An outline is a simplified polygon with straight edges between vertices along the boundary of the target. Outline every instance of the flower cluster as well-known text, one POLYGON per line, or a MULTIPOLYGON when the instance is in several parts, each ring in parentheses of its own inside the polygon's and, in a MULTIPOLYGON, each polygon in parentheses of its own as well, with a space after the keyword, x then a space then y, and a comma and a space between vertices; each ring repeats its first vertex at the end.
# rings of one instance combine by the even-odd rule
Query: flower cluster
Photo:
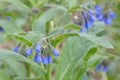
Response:
POLYGON ((99 21, 104 21, 105 24, 111 24, 112 23, 112 19, 116 17, 116 15, 112 10, 104 11, 103 13, 103 10, 101 6, 97 5, 94 7, 96 12, 96 16, 99 21))
MULTIPOLYGON (((54 48, 53 48, 51 45, 49 49, 47 44, 47 47, 42 47, 41 43, 37 43, 34 47, 29 47, 29 48, 24 50, 24 54, 26 57, 32 55, 30 54, 35 53, 34 58, 33 56, 33 60, 37 63, 43 62, 41 63, 46 64, 52 63, 52 54, 49 52, 52 51, 52 52, 55 57, 59 56, 59 54, 58 50, 54 48), (33 50, 34 50, 34 51, 33 52, 33 50)), ((21 45, 21 42, 20 44, 15 47, 14 47, 13 51, 17 53, 17 52, 20 53, 19 50, 19 49, 21 45)))
POLYGON ((94 9, 95 7, 95 10, 83 8, 81 9, 83 10, 74 12, 74 16, 73 20, 75 24, 77 24, 81 26, 83 26, 80 30, 80 32, 84 32, 91 27, 94 22, 98 20, 99 21, 104 21, 105 24, 111 24, 112 23, 112 19, 116 17, 116 15, 112 10, 108 10, 107 12, 107 10, 104 12, 102 7, 98 5, 95 5, 94 9))
POLYGON ((88 30, 96 20, 96 18, 93 11, 90 9, 83 8, 80 12, 79 14, 81 15, 75 16, 74 17, 74 23, 79 25, 82 26, 83 26, 80 30, 80 32, 84 32, 87 28, 88 30), (80 19, 79 20, 79 18, 80 18, 80 19))

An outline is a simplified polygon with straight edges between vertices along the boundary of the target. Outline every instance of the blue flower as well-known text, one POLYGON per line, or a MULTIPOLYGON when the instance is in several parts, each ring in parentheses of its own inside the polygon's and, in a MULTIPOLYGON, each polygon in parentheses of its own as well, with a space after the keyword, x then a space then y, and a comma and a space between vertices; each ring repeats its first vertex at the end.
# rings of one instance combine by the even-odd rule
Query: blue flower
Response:
POLYGON ((108 66, 103 66, 102 69, 102 71, 106 72, 108 70, 108 66))
POLYGON ((102 14, 98 15, 100 16, 95 16, 97 17, 99 21, 103 21, 104 19, 104 15, 102 14))
POLYGON ((26 54, 26 56, 29 56, 32 52, 32 48, 28 48, 30 49, 27 49, 26 54))
POLYGON ((89 14, 93 14, 94 12, 93 13, 92 9, 88 9, 89 14))
POLYGON ((0 32, 4 32, 4 28, 0 26, 0 32))
POLYGON ((49 54, 49 56, 44 56, 43 58, 43 62, 42 60, 43 64, 48 64, 52 63, 52 58, 49 54))
POLYGON ((35 48, 35 50, 37 53, 41 52, 41 45, 39 44, 37 44, 35 48))
POLYGON ((85 23, 84 27, 88 29, 92 26, 91 25, 89 21, 85 21, 85 23))
POLYGON ((11 22, 12 18, 11 16, 7 16, 6 18, 9 22, 10 20, 11 22))
POLYGON ((34 57, 34 61, 38 63, 38 62, 42 62, 42 56, 40 54, 36 54, 34 57))
POLYGON ((116 15, 113 11, 109 11, 109 13, 108 14, 110 18, 115 18, 116 16, 116 15))
POLYGON ((108 70, 108 66, 105 66, 100 63, 100 65, 99 63, 96 67, 96 70, 101 70, 105 72, 108 70))
POLYGON ((15 46, 17 47, 14 47, 13 51, 16 52, 18 52, 19 48, 19 46, 15 46))
POLYGON ((101 6, 97 5, 94 6, 94 7, 96 11, 97 12, 101 12, 102 10, 101 6))
POLYGON ((83 27, 78 31, 81 32, 85 32, 86 31, 85 27, 83 27))
POLYGON ((101 64, 99 64, 96 66, 96 70, 101 70, 101 66, 102 68, 101 64))
POLYGON ((91 15, 90 14, 90 19, 88 20, 92 23, 95 22, 96 18, 95 16, 91 15))
POLYGON ((51 50, 53 51, 54 56, 59 56, 59 52, 55 49, 51 50))
POLYGON ((112 22, 111 18, 107 17, 105 18, 104 19, 104 23, 107 24, 112 24, 112 22))
POLYGON ((87 14, 84 12, 82 12, 82 16, 83 18, 87 18, 87 14))

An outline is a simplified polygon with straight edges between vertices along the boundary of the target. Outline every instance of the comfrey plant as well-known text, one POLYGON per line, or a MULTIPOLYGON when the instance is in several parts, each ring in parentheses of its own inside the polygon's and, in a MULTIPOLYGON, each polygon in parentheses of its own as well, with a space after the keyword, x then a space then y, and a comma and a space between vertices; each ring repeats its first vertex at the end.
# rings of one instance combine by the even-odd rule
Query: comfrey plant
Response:
POLYGON ((104 9, 99 6, 94 4, 95 2, 91 0, 86 3, 82 4, 84 5, 77 4, 77 0, 65 0, 66 4, 66 6, 62 0, 54 3, 58 3, 54 5, 51 5, 55 2, 45 0, 41 1, 42 0, 28 0, 24 1, 16 0, 3 0, 3 2, 7 2, 13 5, 17 6, 18 10, 19 10, 21 15, 19 17, 17 14, 15 15, 16 19, 13 19, 15 17, 12 17, 12 21, 10 16, 7 17, 8 23, 17 22, 11 25, 15 25, 23 28, 19 30, 18 31, 19 27, 15 28, 17 30, 5 31, 8 32, 4 35, 9 39, 11 39, 15 42, 19 44, 13 48, 13 51, 2 50, 3 56, 4 56, 10 60, 4 60, 12 67, 15 67, 11 69, 13 69, 16 75, 10 75, 12 79, 29 80, 27 79, 38 80, 82 80, 82 79, 85 73, 86 74, 89 69, 93 69, 98 65, 98 67, 103 70, 107 70, 106 66, 101 65, 103 64, 97 65, 101 62, 100 61, 111 58, 108 56, 106 57, 102 54, 106 51, 103 49, 110 48, 114 48, 106 38, 104 34, 100 32, 105 31, 105 24, 107 24, 111 23, 111 19, 112 19, 116 16, 114 12, 110 9, 107 13, 102 10, 104 9), (19 25, 18 26, 18 22, 20 22, 23 24, 19 25), (11 66, 11 64, 14 64, 14 66, 11 66), (26 3, 31 3, 31 6, 30 4, 26 3), (22 18, 20 17, 23 16, 22 18))

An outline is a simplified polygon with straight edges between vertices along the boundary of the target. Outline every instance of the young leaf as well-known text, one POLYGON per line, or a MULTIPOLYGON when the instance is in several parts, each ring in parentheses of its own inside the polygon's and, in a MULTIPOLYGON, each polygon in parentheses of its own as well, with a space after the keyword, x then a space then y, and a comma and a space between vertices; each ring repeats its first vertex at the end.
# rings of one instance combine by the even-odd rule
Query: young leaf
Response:
POLYGON ((97 49, 98 48, 94 47, 92 48, 85 54, 84 59, 85 60, 87 61, 90 57, 96 53, 97 49))

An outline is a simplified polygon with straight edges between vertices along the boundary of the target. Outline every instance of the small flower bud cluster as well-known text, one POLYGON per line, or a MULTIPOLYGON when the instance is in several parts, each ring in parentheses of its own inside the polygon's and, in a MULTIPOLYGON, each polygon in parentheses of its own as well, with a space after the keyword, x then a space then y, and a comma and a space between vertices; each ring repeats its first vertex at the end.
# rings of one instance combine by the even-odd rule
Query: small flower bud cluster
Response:
MULTIPOLYGON (((54 48, 50 45, 50 48, 48 48, 49 45, 46 45, 46 47, 42 46, 42 44, 41 43, 37 43, 34 47, 33 49, 33 47, 29 47, 29 48, 24 50, 23 52, 24 54, 23 55, 27 57, 31 55, 33 53, 35 53, 33 60, 37 63, 43 62, 41 63, 45 64, 49 64, 52 63, 52 55, 54 55, 55 57, 59 56, 60 53, 59 53, 57 49, 54 48), (50 51, 53 53, 53 54, 50 53, 50 51)), ((13 51, 17 53, 20 53, 20 49, 19 51, 21 44, 20 42, 20 44, 15 47, 14 47, 13 51)))

